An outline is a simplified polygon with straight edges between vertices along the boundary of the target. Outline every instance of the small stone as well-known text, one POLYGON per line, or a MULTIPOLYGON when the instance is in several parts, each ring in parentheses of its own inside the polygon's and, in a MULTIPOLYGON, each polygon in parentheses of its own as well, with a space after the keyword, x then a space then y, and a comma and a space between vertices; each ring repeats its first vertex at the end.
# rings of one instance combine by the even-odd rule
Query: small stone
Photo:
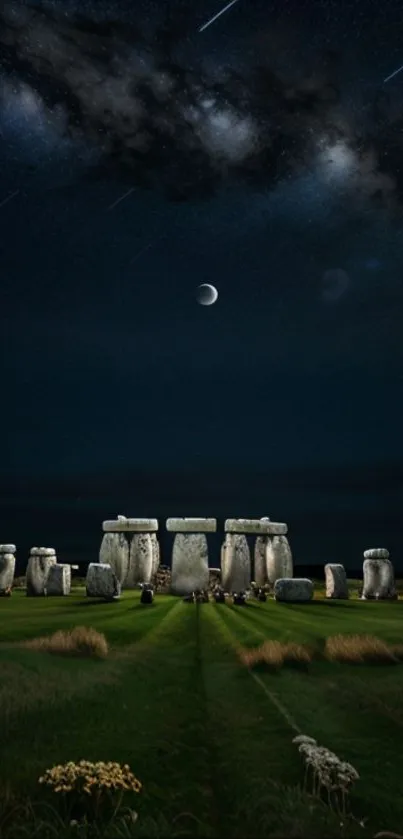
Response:
POLYGON ((340 564, 329 563, 324 566, 326 587, 326 597, 334 599, 348 599, 349 595, 346 572, 344 566, 340 564))
POLYGON ((313 600, 313 583, 310 579, 304 578, 281 578, 276 580, 274 587, 274 596, 276 601, 291 602, 307 602, 313 600))
POLYGON ((88 597, 94 597, 107 600, 113 600, 119 598, 121 593, 121 587, 116 575, 110 565, 102 563, 90 563, 88 567, 86 578, 86 593, 88 597))

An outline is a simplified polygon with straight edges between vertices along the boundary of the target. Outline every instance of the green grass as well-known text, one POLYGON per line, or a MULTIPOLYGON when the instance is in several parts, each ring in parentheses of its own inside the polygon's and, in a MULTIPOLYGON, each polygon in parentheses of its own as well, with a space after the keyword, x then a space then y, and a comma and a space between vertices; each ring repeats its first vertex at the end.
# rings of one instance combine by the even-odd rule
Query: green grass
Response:
MULTIPOLYGON (((157 596, 152 607, 141 606, 138 592, 125 592, 119 602, 96 604, 86 599, 83 589, 75 588, 69 598, 27 598, 22 590, 0 603, 0 790, 0 837, 17 835, 17 821, 1 827, 8 806, 4 789, 19 802, 39 802, 44 793, 36 781, 47 767, 70 760, 109 760, 128 764, 143 784, 143 793, 128 800, 139 814, 138 822, 115 836, 269 837, 370 837, 383 828, 403 833, 403 753, 400 747, 403 723, 403 666, 366 665, 357 666, 314 660, 306 672, 283 668, 278 673, 248 671, 237 659, 236 645, 256 646, 267 638, 311 644, 320 654, 327 636, 339 633, 371 633, 389 642, 401 642, 403 602, 324 602, 319 589, 314 603, 304 605, 254 602, 243 608, 212 604, 195 606, 169 596, 157 596), (301 730, 352 763, 361 775, 351 795, 350 806, 355 819, 343 822, 326 805, 302 791, 303 768, 292 737, 301 730), (104 633, 111 647, 107 660, 70 659, 22 648, 18 642, 79 625, 91 626, 104 633)), ((25 835, 33 835, 33 827, 25 823, 25 835)), ((40 836, 49 835, 42 824, 40 836)), ((72 827, 65 836, 77 835, 72 827)))

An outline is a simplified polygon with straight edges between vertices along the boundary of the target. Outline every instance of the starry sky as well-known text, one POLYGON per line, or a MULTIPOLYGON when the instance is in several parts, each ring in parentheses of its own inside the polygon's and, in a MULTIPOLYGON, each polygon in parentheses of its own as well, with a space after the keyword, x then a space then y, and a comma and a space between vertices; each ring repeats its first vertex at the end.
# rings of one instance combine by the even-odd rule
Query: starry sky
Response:
MULTIPOLYGON (((396 569, 403 571, 402 315, 403 299, 403 72, 384 82, 403 62, 403 11, 397 1, 241 0, 201 33, 199 29, 225 5, 225 1, 140 0, 91 0, 0 4, 0 233, 2 369, 0 539, 16 543, 23 566, 31 545, 50 545, 69 562, 97 561, 103 519, 117 516, 178 516, 261 517, 287 522, 295 564, 302 567, 334 561, 359 570, 366 547, 388 547, 396 569), (197 305, 197 284, 214 283, 220 296, 212 307, 197 305)), ((217 536, 210 563, 219 561, 217 536)))

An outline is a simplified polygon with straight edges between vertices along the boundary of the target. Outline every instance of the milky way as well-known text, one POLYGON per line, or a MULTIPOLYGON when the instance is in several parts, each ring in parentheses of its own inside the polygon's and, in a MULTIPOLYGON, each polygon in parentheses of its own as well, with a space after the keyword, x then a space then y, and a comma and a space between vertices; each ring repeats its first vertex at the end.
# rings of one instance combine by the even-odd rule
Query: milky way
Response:
POLYGON ((26 7, 7 7, 0 13, 0 42, 2 46, 0 94, 4 110, 16 105, 35 120, 40 117, 63 141, 83 142, 97 154, 97 165, 91 176, 121 175, 136 188, 162 188, 168 200, 177 201, 208 199, 226 182, 243 183, 256 190, 270 190, 300 174, 314 171, 326 181, 341 183, 349 203, 382 205, 398 213, 403 205, 403 178, 397 166, 403 152, 402 113, 389 114, 388 101, 377 99, 366 111, 365 119, 357 118, 353 108, 345 106, 343 95, 330 73, 284 79, 266 63, 238 73, 229 69, 219 74, 191 71, 173 59, 173 48, 183 33, 177 33, 174 24, 150 44, 139 29, 116 22, 104 23, 26 7))

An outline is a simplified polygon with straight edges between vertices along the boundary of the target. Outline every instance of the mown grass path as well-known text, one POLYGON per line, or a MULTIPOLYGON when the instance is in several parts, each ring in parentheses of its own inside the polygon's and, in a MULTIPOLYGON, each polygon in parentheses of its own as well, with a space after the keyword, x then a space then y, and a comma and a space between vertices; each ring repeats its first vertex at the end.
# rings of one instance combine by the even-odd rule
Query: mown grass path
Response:
POLYGON ((251 603, 245 608, 211 604, 193 605, 171 597, 157 597, 153 607, 141 607, 138 593, 126 592, 119 603, 93 605, 78 591, 68 599, 29 599, 19 592, 0 609, 0 673, 0 784, 8 784, 22 796, 39 797, 37 778, 47 767, 70 760, 111 760, 129 764, 144 786, 141 794, 128 802, 139 812, 139 821, 130 829, 132 837, 255 837, 259 839, 373 836, 378 829, 402 830, 403 812, 401 789, 403 754, 400 748, 402 725, 403 665, 355 667, 314 660, 306 673, 285 668, 280 673, 252 672, 240 664, 236 650, 240 644, 253 646, 268 638, 304 642, 321 649, 326 635, 338 632, 370 631, 389 641, 400 641, 402 604, 361 603, 284 606, 274 603, 251 603), (298 752, 291 739, 301 730, 354 764, 362 776, 350 798, 355 816, 369 819, 362 828, 357 821, 341 824, 338 817, 299 789, 303 774, 298 752), (69 659, 16 647, 12 643, 78 625, 88 625, 104 632, 112 648, 107 660, 69 659))

